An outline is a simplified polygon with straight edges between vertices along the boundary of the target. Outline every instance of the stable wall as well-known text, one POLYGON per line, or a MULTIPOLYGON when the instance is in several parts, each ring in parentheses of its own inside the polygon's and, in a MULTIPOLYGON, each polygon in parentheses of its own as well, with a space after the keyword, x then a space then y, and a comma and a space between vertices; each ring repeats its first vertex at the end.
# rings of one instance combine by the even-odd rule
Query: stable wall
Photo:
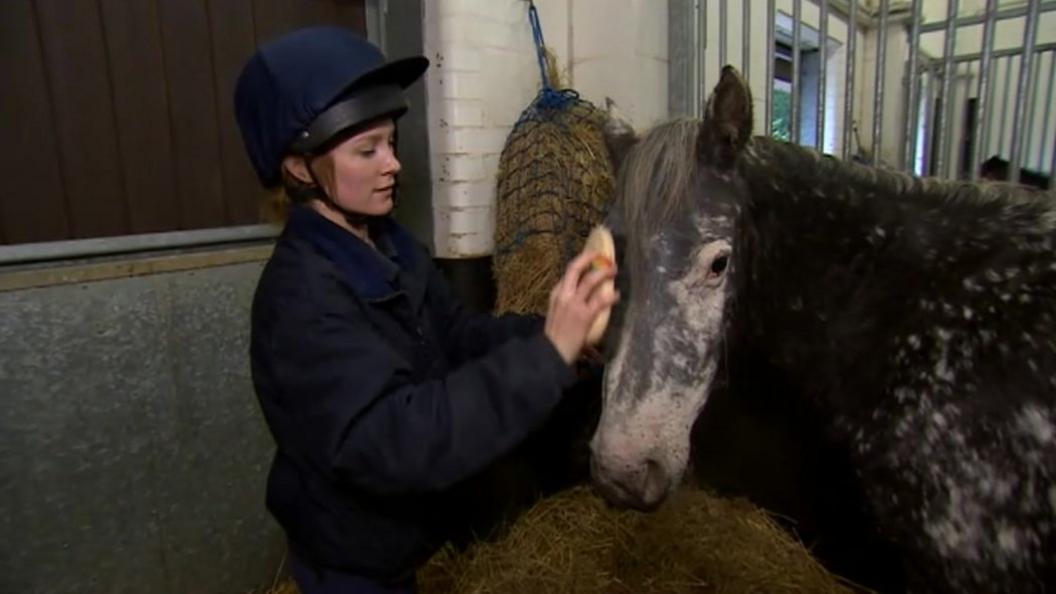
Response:
POLYGON ((38 268, 26 271, 6 270, 0 275, 0 390, 4 403, 0 419, 0 550, 0 593, 55 594, 129 593, 194 594, 261 591, 270 586, 285 557, 285 539, 264 506, 264 485, 274 446, 258 408, 250 380, 248 354, 249 308, 255 283, 270 247, 262 246, 38 268))
MULTIPOLYGON (((523 0, 437 0, 425 3, 424 32, 426 54, 434 63, 427 76, 429 134, 433 205, 433 241, 437 258, 471 259, 489 256, 493 250, 496 177, 500 153, 511 128, 540 89, 541 79, 528 18, 528 4, 523 0)), ((667 117, 667 3, 659 0, 540 0, 536 2, 547 46, 554 52, 563 71, 563 83, 577 90, 582 97, 602 107, 610 96, 624 116, 639 128, 652 125, 667 117)))

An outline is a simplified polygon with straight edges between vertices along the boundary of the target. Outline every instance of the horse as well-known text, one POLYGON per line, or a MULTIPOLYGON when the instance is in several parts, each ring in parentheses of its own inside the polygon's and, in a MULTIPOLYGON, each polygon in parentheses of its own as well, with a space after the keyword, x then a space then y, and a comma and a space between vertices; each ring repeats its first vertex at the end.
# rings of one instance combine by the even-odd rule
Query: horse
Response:
MULTIPOLYGON (((994 155, 981 164, 979 174, 982 179, 1002 181, 1008 180, 1011 167, 1010 162, 997 155, 994 155)), ((1047 188, 1053 189, 1051 177, 1021 166, 1019 183, 1043 190, 1047 188)))
POLYGON ((870 524, 896 552, 911 592, 1040 592, 1056 587, 1056 314, 1056 196, 1012 184, 954 182, 922 178, 838 160, 798 146, 752 135, 752 93, 734 68, 726 66, 699 120, 679 119, 659 125, 641 137, 612 139, 618 168, 617 196, 606 221, 617 239, 621 298, 606 334, 602 413, 591 442, 591 474, 598 491, 615 505, 651 511, 680 484, 689 462, 691 433, 712 391, 721 386, 738 396, 730 371, 758 363, 758 372, 776 375, 789 390, 772 398, 794 398, 818 420, 826 445, 848 460, 860 505, 870 524))

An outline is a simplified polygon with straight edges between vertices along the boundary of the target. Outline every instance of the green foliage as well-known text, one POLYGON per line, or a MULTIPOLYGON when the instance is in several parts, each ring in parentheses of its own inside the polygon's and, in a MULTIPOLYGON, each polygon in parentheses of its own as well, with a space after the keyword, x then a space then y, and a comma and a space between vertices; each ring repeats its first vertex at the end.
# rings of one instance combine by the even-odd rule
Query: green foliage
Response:
POLYGON ((776 89, 773 90, 773 107, 770 126, 773 138, 784 141, 791 141, 791 102, 792 96, 790 92, 776 89))

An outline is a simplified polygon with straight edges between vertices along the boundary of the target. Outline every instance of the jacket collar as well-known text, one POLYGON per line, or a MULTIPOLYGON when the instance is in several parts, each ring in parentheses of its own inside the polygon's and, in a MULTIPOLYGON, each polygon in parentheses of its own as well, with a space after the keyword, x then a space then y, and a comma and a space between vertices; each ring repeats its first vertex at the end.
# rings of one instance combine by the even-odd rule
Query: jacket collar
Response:
POLYGON ((318 252, 336 266, 342 279, 362 298, 371 301, 385 300, 394 297, 402 290, 406 291, 416 305, 420 304, 425 287, 418 274, 409 273, 420 265, 420 257, 412 236, 390 217, 382 217, 371 222, 371 231, 378 249, 373 248, 361 239, 335 224, 306 205, 295 205, 291 210, 285 231, 305 240, 318 252))

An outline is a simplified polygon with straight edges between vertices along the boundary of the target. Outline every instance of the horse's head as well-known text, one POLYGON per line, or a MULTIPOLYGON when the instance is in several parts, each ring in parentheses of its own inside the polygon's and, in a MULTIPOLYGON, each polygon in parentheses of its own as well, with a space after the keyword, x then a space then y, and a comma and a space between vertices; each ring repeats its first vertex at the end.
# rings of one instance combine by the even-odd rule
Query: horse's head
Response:
POLYGON ((735 269, 733 234, 738 217, 742 184, 735 165, 750 138, 752 117, 750 91, 735 70, 727 66, 707 105, 704 121, 680 120, 658 126, 639 140, 622 131, 609 145, 620 171, 615 204, 608 221, 620 247, 622 302, 612 320, 607 350, 612 355, 605 372, 603 412, 592 442, 592 475, 603 494, 612 502, 647 510, 659 504, 677 486, 688 463, 690 430, 706 399, 723 351, 725 315, 735 269))

